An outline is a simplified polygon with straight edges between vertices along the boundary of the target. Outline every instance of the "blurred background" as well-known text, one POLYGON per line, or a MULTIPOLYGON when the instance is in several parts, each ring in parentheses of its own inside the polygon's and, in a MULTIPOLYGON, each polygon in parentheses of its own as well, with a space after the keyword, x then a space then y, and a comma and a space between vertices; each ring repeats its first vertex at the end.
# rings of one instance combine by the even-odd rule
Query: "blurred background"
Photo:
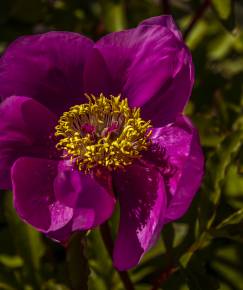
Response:
MULTIPOLYGON (((9 43, 21 35, 40 33, 52 30, 66 30, 82 33, 96 40, 106 33, 136 26, 142 19, 162 14, 172 14, 176 22, 184 34, 184 39, 192 52, 196 70, 196 81, 191 100, 185 111, 193 120, 199 129, 202 142, 207 161, 204 183, 191 208, 184 218, 175 223, 166 226, 161 234, 161 238, 155 246, 142 260, 139 266, 128 272, 137 290, 154 290, 158 289, 171 290, 243 290, 243 284, 243 108, 243 1, 217 0, 78 0, 0 0, 0 54, 2 54, 9 43)), ((88 233, 86 240, 80 246, 78 234, 74 236, 68 246, 64 247, 48 239, 20 221, 12 207, 11 192, 1 192, 0 199, 0 289, 13 290, 80 290, 84 289, 99 290, 124 290, 118 274, 112 267, 111 261, 107 253, 98 230, 88 233)), ((116 228, 118 213, 110 223, 112 230, 116 228)))

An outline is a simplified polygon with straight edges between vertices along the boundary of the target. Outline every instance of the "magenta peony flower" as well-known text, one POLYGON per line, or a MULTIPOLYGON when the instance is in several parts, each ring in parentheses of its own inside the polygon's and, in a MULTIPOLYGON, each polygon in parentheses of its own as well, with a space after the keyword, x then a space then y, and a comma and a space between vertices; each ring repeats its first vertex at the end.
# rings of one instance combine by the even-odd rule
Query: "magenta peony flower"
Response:
POLYGON ((191 56, 183 41, 180 33, 170 16, 160 16, 143 21, 137 28, 109 34, 94 44, 90 39, 75 33, 65 32, 53 32, 20 38, 10 45, 0 61, 0 94, 2 101, 0 108, 0 188, 13 190, 15 208, 22 219, 50 237, 61 242, 66 241, 74 231, 91 229, 105 222, 112 214, 117 200, 120 205, 120 223, 114 250, 114 266, 120 270, 125 270, 136 265, 156 239, 164 224, 180 218, 187 210, 200 184, 203 173, 203 156, 197 131, 187 117, 180 115, 190 96, 194 80, 194 74, 191 56))

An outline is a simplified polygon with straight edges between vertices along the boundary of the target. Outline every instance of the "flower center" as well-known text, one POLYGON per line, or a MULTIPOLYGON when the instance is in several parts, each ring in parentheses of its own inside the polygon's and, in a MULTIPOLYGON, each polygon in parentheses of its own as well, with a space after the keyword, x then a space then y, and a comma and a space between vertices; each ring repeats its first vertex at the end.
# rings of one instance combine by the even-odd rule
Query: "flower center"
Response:
POLYGON ((129 108, 127 99, 121 99, 120 96, 111 96, 108 98, 101 94, 97 97, 90 95, 86 95, 88 102, 80 105, 73 106, 61 116, 56 127, 56 136, 61 137, 56 147, 63 152, 63 158, 68 158, 77 165, 78 169, 88 173, 93 169, 99 167, 105 167, 111 170, 124 167, 131 164, 136 159, 141 157, 141 151, 147 150, 150 143, 149 137, 151 133, 151 123, 143 120, 140 116, 140 108, 129 108))

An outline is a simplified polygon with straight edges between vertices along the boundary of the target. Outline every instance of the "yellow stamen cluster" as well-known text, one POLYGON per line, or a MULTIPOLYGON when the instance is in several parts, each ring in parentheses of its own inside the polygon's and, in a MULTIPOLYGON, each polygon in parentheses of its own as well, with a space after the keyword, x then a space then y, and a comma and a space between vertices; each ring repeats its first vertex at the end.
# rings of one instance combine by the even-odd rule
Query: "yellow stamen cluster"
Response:
POLYGON ((105 167, 110 170, 124 167, 131 164, 135 159, 141 157, 141 151, 146 150, 150 142, 149 139, 151 125, 140 117, 140 109, 136 108, 129 108, 127 99, 121 99, 120 96, 111 96, 108 98, 101 94, 97 97, 93 95, 86 95, 88 102, 78 105, 72 107, 60 117, 56 130, 56 136, 61 137, 56 147, 63 152, 63 158, 69 158, 75 162, 79 170, 86 172, 98 167, 105 167))

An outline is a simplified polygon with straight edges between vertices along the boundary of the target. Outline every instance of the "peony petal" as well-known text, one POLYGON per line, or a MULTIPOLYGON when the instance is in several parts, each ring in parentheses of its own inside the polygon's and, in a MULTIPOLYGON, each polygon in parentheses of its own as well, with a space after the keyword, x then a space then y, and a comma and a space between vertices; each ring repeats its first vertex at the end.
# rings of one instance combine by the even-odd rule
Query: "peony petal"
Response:
POLYGON ((23 157, 17 160, 14 164, 11 171, 12 175, 14 203, 16 210, 21 218, 42 232, 55 231, 65 226, 73 217, 73 208, 64 205, 55 198, 53 183, 55 177, 56 177, 58 169, 58 161, 35 158, 23 157))
POLYGON ((63 244, 64 246, 67 245, 70 238, 72 234, 72 220, 71 220, 63 227, 55 231, 48 231, 50 232, 46 233, 46 236, 57 242, 59 242, 63 244))
POLYGON ((180 218, 187 210, 201 183, 204 172, 204 158, 197 131, 188 118, 181 116, 179 116, 174 124, 171 124, 161 128, 154 129, 152 139, 155 144, 159 144, 165 151, 166 157, 171 165, 174 169, 174 174, 169 178, 167 183, 169 194, 167 210, 165 216, 165 222, 169 222, 180 218))
POLYGON ((49 160, 36 158, 21 157, 15 162, 12 168, 12 176, 14 199, 14 204, 17 211, 21 218, 39 230, 56 239, 60 238, 60 242, 68 238, 74 231, 89 229, 104 222, 112 214, 115 203, 115 197, 102 186, 92 177, 72 169, 70 162, 64 161, 49 160))
POLYGON ((54 182, 55 193, 56 199, 60 201, 67 206, 74 208, 74 214, 72 224, 72 231, 89 229, 101 224, 105 221, 112 215, 116 201, 111 189, 102 185, 90 175, 85 174, 79 171, 71 169, 73 168, 68 161, 59 162, 58 174, 54 182))
POLYGON ((179 40, 183 40, 181 32, 178 29, 172 17, 173 16, 168 15, 164 15, 162 16, 158 16, 152 17, 141 22, 140 25, 157 25, 168 28, 179 40))
POLYGON ((8 98, 0 104, 0 113, 1 117, 0 128, 0 188, 5 189, 11 189, 10 170, 12 165, 17 158, 21 156, 36 156, 41 157, 54 158, 53 154, 55 153, 54 147, 52 147, 50 136, 53 132, 55 126, 57 122, 55 115, 42 105, 30 98, 13 96, 13 97, 8 98))
POLYGON ((56 199, 67 206, 70 207, 74 208, 75 207, 80 193, 83 189, 83 186, 81 182, 80 176, 80 172, 76 170, 73 169, 71 165, 68 161, 61 161, 58 165, 58 173, 54 181, 54 190, 56 199))
POLYGON ((116 203, 116 200, 111 189, 102 185, 95 179, 91 176, 80 172, 80 178, 82 185, 82 189, 80 192, 77 202, 74 214, 72 228, 73 231, 79 230, 83 230, 93 228, 101 224, 111 217, 116 203))
POLYGON ((4 98, 14 95, 24 95, 35 99, 46 106, 54 112, 59 114, 66 110, 71 106, 85 100, 83 96, 83 69, 86 58, 94 43, 87 38, 76 33, 66 32, 49 32, 43 34, 23 37, 19 38, 13 43, 8 48, 0 61, 0 96, 4 98))
MULTIPOLYGON (((182 111, 190 96, 194 80, 194 71, 191 56, 187 48, 179 36, 180 34, 172 19, 167 16, 163 16, 158 20, 149 19, 140 24, 137 28, 109 34, 96 43, 94 47, 96 54, 99 52, 104 61, 105 65, 96 64, 95 69, 89 71, 85 74, 85 78, 93 80, 93 90, 96 91, 99 86, 99 80, 95 75, 97 71, 102 72, 102 67, 106 67, 110 73, 106 75, 108 80, 106 81, 112 88, 114 94, 120 93, 129 99, 129 105, 137 107, 142 107, 142 113, 144 118, 152 120, 154 126, 160 126, 168 123, 174 121, 178 113, 182 111)), ((88 60, 85 66, 90 66, 90 61, 88 60)))
POLYGON ((125 270, 137 265, 142 256, 156 240, 159 232, 161 230, 163 223, 163 215, 165 211, 166 203, 166 196, 163 179, 157 170, 153 167, 144 167, 137 164, 133 164, 124 172, 117 173, 114 177, 116 189, 119 197, 120 205, 120 222, 118 236, 115 242, 115 245, 113 258, 115 267, 120 270, 125 270))
POLYGON ((98 96, 101 92, 102 93, 106 96, 108 96, 112 94, 114 95, 118 95, 121 91, 116 91, 116 88, 113 81, 112 82, 112 77, 103 57, 100 53, 98 49, 94 48, 87 59, 86 65, 84 71, 84 84, 85 92, 94 94, 98 96))

